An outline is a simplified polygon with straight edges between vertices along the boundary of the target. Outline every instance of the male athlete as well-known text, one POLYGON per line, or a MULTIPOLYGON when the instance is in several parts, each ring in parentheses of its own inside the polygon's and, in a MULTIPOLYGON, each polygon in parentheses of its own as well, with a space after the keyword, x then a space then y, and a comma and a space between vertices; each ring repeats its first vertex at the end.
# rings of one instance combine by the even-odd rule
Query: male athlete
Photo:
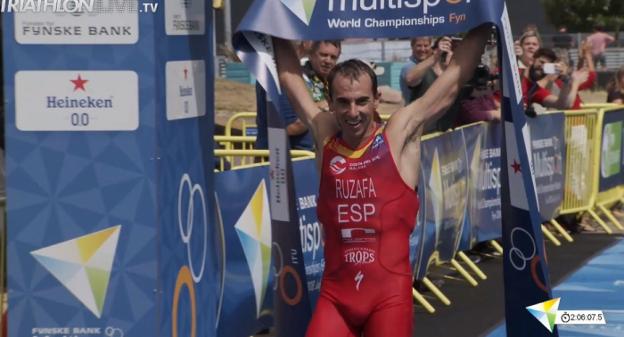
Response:
POLYGON ((375 74, 367 64, 357 60, 351 60, 338 64, 328 76, 330 113, 320 111, 311 98, 302 79, 299 61, 291 44, 284 40, 274 39, 280 81, 299 117, 313 131, 321 177, 318 206, 318 216, 324 227, 326 261, 320 296, 306 335, 308 337, 400 337, 411 337, 413 324, 411 291, 412 277, 409 262, 409 237, 414 226, 419 205, 416 190, 420 166, 420 139, 425 123, 439 116, 452 104, 457 93, 472 76, 491 30, 491 25, 481 25, 466 36, 448 68, 421 98, 395 112, 385 126, 374 120, 380 100, 375 74))

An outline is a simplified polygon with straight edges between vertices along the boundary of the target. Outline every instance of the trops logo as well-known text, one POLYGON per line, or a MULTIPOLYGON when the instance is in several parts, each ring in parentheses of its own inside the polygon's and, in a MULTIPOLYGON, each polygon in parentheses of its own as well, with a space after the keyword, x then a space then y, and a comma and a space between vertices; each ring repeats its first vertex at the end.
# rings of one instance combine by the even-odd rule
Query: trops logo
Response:
POLYGON ((307 25, 309 25, 311 17, 313 13, 317 0, 281 0, 282 4, 283 4, 294 14, 303 22, 307 25))
POLYGON ((33 251, 30 254, 84 305, 97 317, 101 317, 106 298, 112 265, 114 260, 120 232, 121 224, 106 229, 33 251))
POLYGON ((236 223, 235 227, 245 255, 253 283, 256 301, 257 315, 259 316, 260 312, 266 293, 271 263, 271 248, 272 244, 271 229, 271 219, 269 211, 269 204, 265 181, 263 179, 258 186, 247 206, 236 223))

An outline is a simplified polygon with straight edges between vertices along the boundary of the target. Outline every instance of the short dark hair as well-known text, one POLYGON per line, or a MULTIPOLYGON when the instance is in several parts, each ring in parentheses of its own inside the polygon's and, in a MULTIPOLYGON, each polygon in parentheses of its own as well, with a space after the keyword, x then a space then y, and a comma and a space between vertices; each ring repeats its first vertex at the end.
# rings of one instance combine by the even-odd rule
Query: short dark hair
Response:
POLYGON ((372 68, 366 63, 360 60, 356 59, 349 59, 349 60, 339 63, 332 69, 328 76, 328 90, 330 98, 332 97, 333 83, 335 77, 339 75, 348 78, 352 80, 357 80, 362 74, 366 74, 370 77, 372 84, 372 93, 376 96, 378 92, 378 88, 377 77, 372 68))
POLYGON ((341 41, 339 40, 321 40, 319 41, 314 41, 310 49, 311 52, 315 52, 319 49, 321 44, 323 43, 328 44, 330 44, 336 47, 337 49, 341 50, 341 41))
POLYGON ((539 48, 534 54, 532 59, 536 59, 540 57, 544 57, 548 59, 549 59, 550 62, 554 62, 558 60, 558 56, 557 55, 552 49, 546 48, 539 48))

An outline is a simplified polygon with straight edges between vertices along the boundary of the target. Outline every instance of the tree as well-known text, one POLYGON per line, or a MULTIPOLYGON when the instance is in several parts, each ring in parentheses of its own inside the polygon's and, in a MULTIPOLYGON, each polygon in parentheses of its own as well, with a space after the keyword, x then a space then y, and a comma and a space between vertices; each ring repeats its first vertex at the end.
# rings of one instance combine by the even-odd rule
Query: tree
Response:
POLYGON ((601 26, 610 31, 615 31, 617 35, 624 26, 624 0, 541 0, 548 20, 557 27, 566 26, 570 32, 590 32, 596 25, 601 26))

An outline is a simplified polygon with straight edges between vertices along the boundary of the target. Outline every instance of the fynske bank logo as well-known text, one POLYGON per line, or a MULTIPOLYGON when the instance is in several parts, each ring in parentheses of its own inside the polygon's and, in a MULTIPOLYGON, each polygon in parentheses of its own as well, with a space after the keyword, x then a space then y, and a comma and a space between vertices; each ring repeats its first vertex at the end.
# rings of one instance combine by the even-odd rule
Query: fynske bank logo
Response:
POLYGON ((106 298, 112 265, 114 260, 121 228, 121 224, 106 229, 36 250, 31 252, 31 255, 86 307, 97 317, 101 317, 106 298))
POLYGON ((138 126, 139 121, 138 104, 138 77, 136 73, 131 71, 19 71, 15 76, 16 125, 19 130, 26 131, 112 131, 135 130, 138 126))
MULTIPOLYGON (((311 17, 315 7, 317 0, 281 0, 282 4, 284 5, 303 22, 307 25, 309 25, 311 17)), ((333 0, 328 1, 333 2, 333 0)))

